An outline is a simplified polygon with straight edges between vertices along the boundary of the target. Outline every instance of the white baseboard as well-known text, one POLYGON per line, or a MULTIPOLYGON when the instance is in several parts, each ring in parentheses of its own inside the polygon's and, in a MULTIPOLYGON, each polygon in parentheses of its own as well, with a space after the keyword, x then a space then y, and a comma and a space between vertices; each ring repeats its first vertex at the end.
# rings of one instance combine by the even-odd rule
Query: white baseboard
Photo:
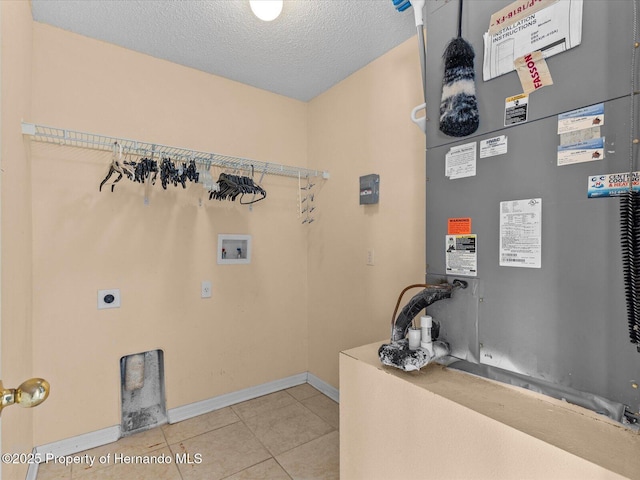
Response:
POLYGON ((308 382, 307 381, 307 373, 302 373, 288 377, 234 392, 167 410, 169 424, 175 423, 200 415, 261 396, 308 382))
POLYGON ((308 383, 339 404, 339 390, 336 388, 325 382, 313 374, 311 373, 307 373, 307 383, 308 383))
MULTIPOLYGON (((92 432, 35 447, 33 451, 35 458, 40 458, 44 461, 48 459, 70 455, 86 450, 108 444, 117 441, 121 436, 121 427, 118 425, 92 432)), ((26 478, 28 480, 35 480, 38 468, 38 464, 30 464, 26 478)))
MULTIPOLYGON (((305 372, 256 386, 167 410, 167 414, 169 423, 175 423, 235 404, 302 384, 308 383, 335 401, 339 403, 339 390, 312 374, 305 372)), ((121 427, 117 425, 111 427, 35 447, 32 452, 43 459, 47 458, 70 455, 117 441, 121 436, 121 427)), ((25 480, 36 480, 38 469, 38 463, 30 464, 25 480)))

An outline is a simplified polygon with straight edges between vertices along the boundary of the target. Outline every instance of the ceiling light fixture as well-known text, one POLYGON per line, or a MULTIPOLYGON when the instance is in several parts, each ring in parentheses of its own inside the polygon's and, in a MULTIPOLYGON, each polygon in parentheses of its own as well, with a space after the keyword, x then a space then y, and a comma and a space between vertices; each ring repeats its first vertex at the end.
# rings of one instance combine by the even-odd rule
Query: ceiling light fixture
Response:
POLYGON ((250 5, 253 12, 258 18, 264 21, 271 21, 277 18, 280 14, 282 10, 283 6, 283 0, 250 0, 250 5))

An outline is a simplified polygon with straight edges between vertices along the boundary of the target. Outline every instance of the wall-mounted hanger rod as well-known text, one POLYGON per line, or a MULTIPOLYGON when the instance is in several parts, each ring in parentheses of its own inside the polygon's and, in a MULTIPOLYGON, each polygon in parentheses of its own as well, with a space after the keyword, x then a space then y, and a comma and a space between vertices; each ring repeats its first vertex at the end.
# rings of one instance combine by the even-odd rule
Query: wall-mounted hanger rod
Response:
POLYGON ((222 167, 242 170, 250 172, 253 168, 257 172, 299 178, 316 177, 321 176, 325 179, 329 179, 329 172, 283 165, 214 153, 202 152, 183 148, 95 134, 64 129, 22 122, 22 133, 31 137, 36 141, 112 152, 115 143, 122 146, 123 153, 144 157, 154 155, 158 157, 167 156, 172 159, 186 161, 193 160, 198 163, 209 166, 213 165, 222 167))

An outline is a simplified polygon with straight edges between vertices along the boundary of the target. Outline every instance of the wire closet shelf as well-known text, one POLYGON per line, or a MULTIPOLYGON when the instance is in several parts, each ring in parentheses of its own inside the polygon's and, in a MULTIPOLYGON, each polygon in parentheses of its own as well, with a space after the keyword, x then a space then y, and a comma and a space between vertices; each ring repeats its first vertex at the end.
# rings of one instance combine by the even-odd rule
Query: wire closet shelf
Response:
POLYGON ((22 122, 22 134, 31 137, 34 141, 112 152, 115 144, 122 147, 123 153, 143 157, 156 156, 161 157, 165 156, 177 160, 187 161, 192 160, 207 167, 216 166, 245 171, 263 172, 267 174, 298 178, 321 177, 325 179, 329 179, 329 173, 325 171, 290 166, 209 152, 203 152, 184 148, 96 134, 22 122))

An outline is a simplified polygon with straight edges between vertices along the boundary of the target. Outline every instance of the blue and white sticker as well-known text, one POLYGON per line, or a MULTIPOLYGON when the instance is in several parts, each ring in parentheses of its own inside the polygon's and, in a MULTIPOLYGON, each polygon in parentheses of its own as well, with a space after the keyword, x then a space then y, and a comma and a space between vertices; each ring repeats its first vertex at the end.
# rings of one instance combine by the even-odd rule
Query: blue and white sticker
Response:
MULTIPOLYGON (((614 197, 622 195, 629 190, 629 172, 624 173, 604 174, 592 175, 588 177, 588 198, 605 197, 614 197)), ((632 189, 635 191, 640 191, 640 172, 633 172, 632 181, 632 189)))
POLYGON ((557 147, 557 166, 600 160, 604 158, 604 147, 605 141, 604 136, 600 138, 594 139, 567 145, 561 145, 557 147))
POLYGON ((560 134, 590 128, 596 126, 604 125, 605 121, 604 110, 604 103, 600 103, 592 106, 585 107, 558 115, 558 129, 557 133, 560 134))

